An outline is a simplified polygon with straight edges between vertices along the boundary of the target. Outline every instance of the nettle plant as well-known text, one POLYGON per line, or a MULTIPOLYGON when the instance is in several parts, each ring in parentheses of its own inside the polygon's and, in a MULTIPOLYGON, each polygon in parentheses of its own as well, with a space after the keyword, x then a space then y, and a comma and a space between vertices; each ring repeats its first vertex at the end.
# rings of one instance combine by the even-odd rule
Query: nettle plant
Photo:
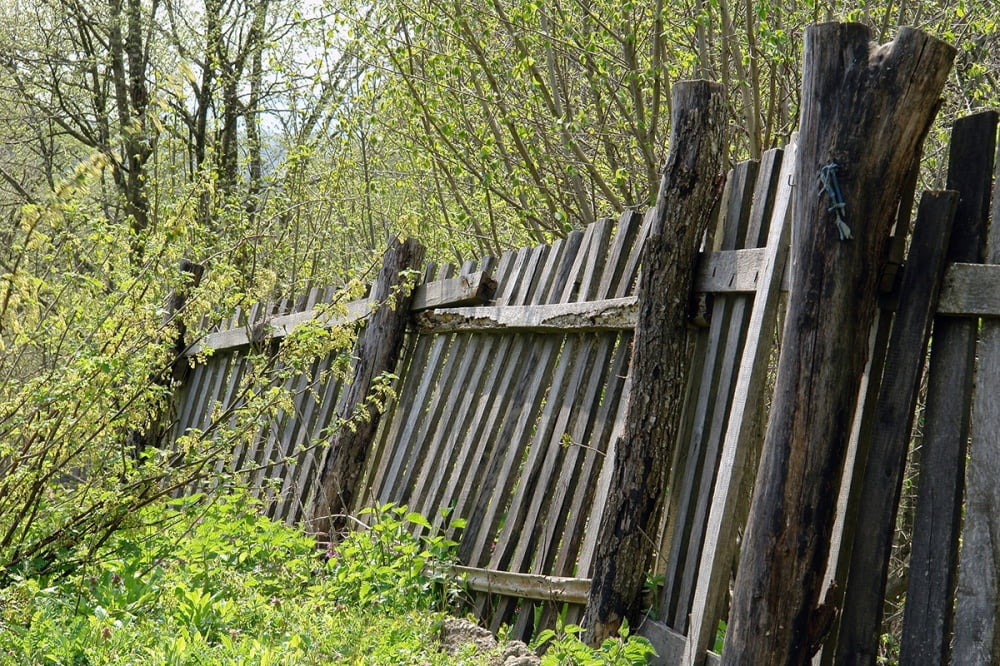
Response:
MULTIPOLYGON (((441 611, 453 606, 464 591, 451 570, 456 561, 457 542, 447 537, 444 530, 435 529, 427 518, 402 506, 389 503, 362 510, 361 517, 370 521, 370 526, 353 531, 327 552, 329 572, 333 589, 345 603, 372 604, 387 608, 432 610, 441 611)), ((465 519, 454 519, 448 525, 449 530, 459 530, 465 527, 465 519)), ((446 510, 441 517, 447 519, 446 510)))

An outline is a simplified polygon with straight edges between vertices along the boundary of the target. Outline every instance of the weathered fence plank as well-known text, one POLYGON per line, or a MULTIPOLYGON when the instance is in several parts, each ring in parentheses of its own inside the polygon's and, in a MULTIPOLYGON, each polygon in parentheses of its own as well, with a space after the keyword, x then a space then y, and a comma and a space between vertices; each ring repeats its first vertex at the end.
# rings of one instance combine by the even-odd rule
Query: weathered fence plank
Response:
MULTIPOLYGON (((533 442, 525 460, 524 453, 531 440, 531 430, 539 427, 544 431, 548 425, 539 424, 538 419, 546 417, 542 407, 543 398, 546 405, 558 400, 557 395, 562 386, 552 379, 564 375, 566 354, 562 338, 528 336, 526 354, 529 367, 534 366, 532 373, 537 379, 532 381, 523 398, 526 409, 522 408, 519 413, 520 419, 513 424, 507 419, 499 437, 504 443, 504 457, 496 456, 492 459, 486 476, 487 482, 471 515, 469 529, 474 528, 478 517, 482 516, 477 533, 461 545, 458 553, 471 564, 482 564, 491 558, 487 548, 499 548, 505 537, 499 528, 501 518, 506 511, 506 519, 510 520, 509 505, 517 499, 511 493, 515 484, 530 483, 530 473, 516 469, 523 460, 529 466, 539 458, 532 459, 532 453, 541 450, 533 442), (506 443, 511 436, 514 441, 506 443)), ((576 255, 560 295, 562 301, 588 296, 597 275, 590 267, 603 265, 610 238, 611 224, 610 220, 603 220, 586 228, 580 250, 576 255)), ((502 602, 496 609, 491 625, 498 626, 513 609, 511 602, 502 602)), ((517 524, 504 522, 508 526, 517 524)))
MULTIPOLYGON (((402 414, 397 410, 392 413, 392 423, 387 436, 382 438, 385 455, 380 459, 382 463, 379 475, 367 481, 374 497, 360 497, 361 506, 355 505, 354 510, 359 511, 370 499, 379 504, 402 501, 403 478, 412 467, 411 460, 421 444, 414 435, 419 429, 425 416, 424 407, 432 394, 440 368, 440 359, 447 357, 447 351, 454 339, 450 337, 419 337, 414 352, 409 356, 420 366, 408 368, 406 384, 401 388, 400 393, 408 403, 418 407, 402 414), (397 442, 403 443, 401 447, 392 446, 397 442)), ((445 280, 452 270, 450 266, 443 266, 438 276, 445 280)))
POLYGON ((986 265, 956 262, 950 265, 945 275, 937 311, 941 314, 979 316, 990 316, 1000 312, 1000 264, 992 263, 986 265))
MULTIPOLYGON (((693 504, 697 501, 698 485, 706 454, 705 450, 711 427, 710 423, 715 405, 727 399, 728 387, 718 387, 719 371, 726 372, 718 361, 729 345, 728 332, 732 314, 732 297, 713 293, 707 313, 711 315, 707 330, 701 333, 695 343, 689 375, 685 412, 667 486, 666 523, 664 530, 663 549, 666 559, 660 618, 671 627, 683 633, 688 609, 677 597, 683 594, 687 548, 691 537, 693 504)), ((730 251, 744 243, 759 163, 746 162, 736 166, 727 178, 722 208, 721 229, 715 233, 715 244, 725 251, 730 251)))
MULTIPOLYGON (((953 606, 957 572, 957 558, 971 401, 975 370, 975 345, 979 318, 937 316, 935 320, 928 374, 928 391, 918 488, 900 659, 904 663, 947 663, 953 624, 953 606)), ((961 193, 947 258, 951 261, 974 262, 982 260, 985 245, 998 117, 997 112, 985 112, 956 121, 952 134, 947 187, 961 193)))
MULTIPOLYGON (((484 454, 487 447, 488 433, 483 431, 483 416, 491 404, 490 400, 471 401, 464 395, 457 400, 461 410, 452 423, 448 439, 448 447, 471 440, 481 443, 476 447, 460 447, 451 472, 442 474, 446 486, 444 490, 438 492, 443 499, 437 506, 451 506, 456 516, 464 516, 464 501, 475 482, 474 475, 480 467, 478 456, 484 454)), ((457 339, 464 346, 465 354, 475 357, 475 362, 467 367, 469 373, 459 386, 468 387, 470 391, 478 390, 477 395, 492 395, 502 371, 501 363, 494 363, 494 356, 503 354, 510 346, 511 338, 499 340, 494 337, 466 337, 470 334, 460 334, 457 339)), ((517 277, 513 272, 514 253, 506 253, 500 260, 497 270, 497 278, 503 292, 498 294, 498 300, 505 301, 509 294, 508 290, 517 277)), ((435 336, 419 336, 430 341, 435 336)))
POLYGON ((497 282, 484 271, 480 271, 472 273, 462 274, 456 277, 418 285, 414 291, 410 309, 416 311, 440 307, 455 307, 485 303, 492 299, 497 289, 497 282))
MULTIPOLYGON (((608 439, 593 436, 594 426, 603 427, 606 423, 595 419, 602 399, 617 404, 621 383, 613 372, 612 355, 621 349, 614 334, 592 335, 570 334, 563 341, 545 408, 535 427, 527 458, 520 473, 517 488, 507 513, 505 528, 498 538, 489 565, 536 573, 551 572, 570 573, 558 567, 574 564, 585 517, 580 502, 573 511, 566 505, 572 495, 580 499, 589 496, 592 489, 589 483, 594 460, 608 439), (522 529, 523 524, 552 526, 544 531, 522 529)), ((582 266, 598 266, 602 271, 588 270, 584 273, 577 294, 563 293, 563 297, 605 298, 624 275, 629 247, 626 241, 637 234, 639 215, 627 214, 621 217, 609 253, 605 239, 610 225, 590 244, 589 258, 582 266)), ((515 635, 528 635, 534 615, 529 608, 521 608, 514 627, 515 635)), ((497 606, 498 619, 513 611, 516 600, 512 599, 497 606)))
POLYGON ((874 664, 878 653, 885 585, 911 427, 936 298, 944 268, 944 257, 951 231, 958 194, 954 192, 925 193, 921 201, 901 288, 905 295, 895 316, 875 412, 874 430, 867 458, 856 463, 861 485, 855 530, 864 537, 854 542, 853 552, 840 554, 851 558, 837 645, 837 663, 874 664))
MULTIPOLYGON (((972 417, 972 437, 970 441, 966 478, 966 499, 963 525, 952 663, 970 666, 989 666, 1000 662, 1000 514, 997 510, 1000 505, 1000 304, 981 323, 977 348, 978 365, 972 417)), ((991 222, 988 234, 986 260, 995 265, 1000 264, 1000 158, 995 166, 991 222)))
POLYGON ((744 477, 752 473, 756 466, 755 447, 751 446, 757 426, 755 419, 764 396, 760 390, 766 376, 778 306, 780 285, 788 254, 792 189, 790 184, 795 162, 795 144, 784 149, 778 181, 778 188, 770 220, 765 257, 751 312, 747 338, 738 373, 727 427, 717 470, 694 593, 692 597, 688 636, 682 664, 701 664, 706 651, 713 644, 729 585, 731 566, 738 548, 736 534, 745 517, 737 509, 744 477))
POLYGON ((418 315, 417 324, 421 333, 446 333, 460 331, 482 331, 497 330, 545 332, 563 334, 569 331, 583 332, 625 330, 634 328, 637 309, 637 299, 632 297, 602 300, 519 306, 486 306, 455 309, 440 309, 418 315))
MULTIPOLYGON (((706 395, 698 398, 706 404, 705 415, 695 431, 695 450, 700 452, 694 464, 690 464, 683 484, 679 484, 683 498, 680 513, 687 522, 683 539, 674 539, 669 553, 661 616, 671 628, 683 633, 687 633, 692 597, 697 577, 707 515, 737 379, 737 374, 747 338, 756 334, 748 330, 753 302, 749 294, 713 294, 710 342, 702 390, 706 395)), ((766 242, 782 163, 782 151, 768 151, 747 188, 752 197, 748 204, 733 200, 730 205, 744 210, 745 220, 732 243, 757 248, 766 242)))
POLYGON ((451 570, 465 582, 469 589, 490 594, 555 602, 580 604, 585 603, 591 580, 584 578, 563 577, 478 568, 456 565, 451 570))
POLYGON ((891 44, 874 46, 869 29, 858 24, 821 24, 807 27, 804 50, 802 109, 795 179, 802 194, 794 200, 795 224, 790 297, 777 374, 777 382, 736 583, 722 663, 799 664, 809 659, 829 628, 833 610, 820 605, 819 597, 835 518, 838 490, 859 385, 866 362, 868 333, 873 322, 881 268, 886 259, 890 229, 913 162, 933 118, 955 52, 952 47, 915 30, 903 28, 891 44), (814 194, 818 176, 827 175, 831 200, 814 194), (849 229, 841 221, 845 201, 849 229))

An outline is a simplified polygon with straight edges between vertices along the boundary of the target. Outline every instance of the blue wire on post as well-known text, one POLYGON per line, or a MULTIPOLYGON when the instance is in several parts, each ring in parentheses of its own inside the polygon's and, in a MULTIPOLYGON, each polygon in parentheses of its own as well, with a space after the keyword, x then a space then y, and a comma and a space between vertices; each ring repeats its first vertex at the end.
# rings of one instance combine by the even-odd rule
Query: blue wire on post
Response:
POLYGON ((843 197, 836 174, 839 167, 838 163, 832 162, 820 168, 819 174, 820 188, 819 192, 822 196, 824 190, 832 203, 828 210, 836 213, 836 222, 839 235, 841 241, 853 239, 853 233, 844 218, 846 214, 846 204, 843 197))

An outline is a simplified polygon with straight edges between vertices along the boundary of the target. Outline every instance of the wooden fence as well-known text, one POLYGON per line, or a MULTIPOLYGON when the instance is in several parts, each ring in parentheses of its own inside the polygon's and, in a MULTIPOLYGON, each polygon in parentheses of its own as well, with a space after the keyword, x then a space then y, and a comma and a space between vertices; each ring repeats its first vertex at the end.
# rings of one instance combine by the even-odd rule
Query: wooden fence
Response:
MULTIPOLYGON (((396 370, 399 376, 365 466, 361 505, 403 503, 445 526, 440 508, 468 521, 458 538, 461 563, 481 617, 492 630, 507 622, 521 638, 563 613, 570 622, 580 620, 616 443, 630 386, 627 372, 636 310, 635 284, 649 219, 628 211, 616 221, 602 220, 555 243, 522 249, 459 268, 429 266, 413 300, 414 324, 396 370)), ((728 178, 715 229, 710 231, 698 268, 690 378, 683 429, 671 473, 661 535, 649 535, 662 588, 644 632, 655 641, 664 663, 700 663, 724 619, 767 415, 770 370, 776 353, 789 244, 794 146, 736 166, 728 178)), ((912 645, 934 638, 948 643, 951 592, 958 574, 956 655, 979 654, 996 660, 997 583, 991 576, 1000 557, 995 507, 1000 500, 999 422, 1000 363, 1000 225, 992 225, 988 265, 979 264, 983 250, 950 261, 944 280, 922 285, 937 312, 924 434, 924 476, 946 476, 940 481, 921 480, 917 522, 908 599, 940 588, 942 596, 906 613, 912 645), (964 445, 973 418, 961 574, 956 561, 957 527, 932 544, 930 523, 962 509, 964 445), (924 579, 942 571, 946 579, 935 587, 924 579), (971 361, 979 355, 974 397, 971 361), (958 320, 962 336, 944 332, 958 320), (936 446, 948 460, 933 458, 936 446)), ((271 411, 266 421, 250 423, 230 465, 250 471, 246 479, 267 502, 269 515, 295 524, 303 519, 344 382, 334 370, 341 356, 332 354, 315 360, 309 370, 279 376, 295 400, 271 411)), ((236 325, 209 335, 189 350, 195 368, 176 396, 175 436, 238 424, 240 407, 267 388, 250 382, 249 349, 274 344, 297 325, 318 318, 332 326, 362 320, 371 306, 362 299, 335 316, 320 307, 333 293, 315 289, 297 302, 258 307, 236 325)), ((898 351, 889 344, 894 304, 920 295, 900 292, 887 278, 879 320, 869 342, 871 365, 858 402, 852 447, 862 452, 845 472, 841 528, 831 553, 828 579, 849 590, 873 583, 845 565, 868 534, 853 535, 866 457, 878 418, 878 390, 898 351)), ((973 175, 948 183, 969 198, 984 195, 965 191, 991 179, 997 115, 986 114, 976 120, 980 142, 992 130, 988 166, 979 161, 973 175)), ((909 222, 909 204, 903 202, 890 268, 898 267, 909 222)), ((962 222, 974 239, 985 238, 988 208, 981 205, 962 222)), ((832 664, 836 643, 830 640, 823 657, 832 664)))

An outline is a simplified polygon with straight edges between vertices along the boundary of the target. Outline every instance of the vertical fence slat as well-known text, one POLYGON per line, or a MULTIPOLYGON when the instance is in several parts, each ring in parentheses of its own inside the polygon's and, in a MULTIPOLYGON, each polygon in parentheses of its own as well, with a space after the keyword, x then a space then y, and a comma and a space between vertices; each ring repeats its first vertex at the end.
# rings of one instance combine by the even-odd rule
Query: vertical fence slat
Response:
MULTIPOLYGON (((736 341, 730 341, 728 331, 735 301, 746 299, 744 295, 719 294, 712 298, 707 332, 700 330, 693 355, 684 419, 667 489, 667 523, 664 531, 663 550, 666 560, 660 617, 670 626, 682 632, 688 616, 687 602, 682 601, 687 566, 694 566, 685 559, 689 549, 693 504, 697 498, 702 469, 706 464, 714 471, 714 464, 706 460, 706 448, 711 428, 711 417, 717 405, 724 404, 727 397, 719 386, 719 374, 728 370, 720 362, 723 350, 736 346, 736 341)), ((736 250, 746 234, 755 182, 759 165, 755 162, 744 162, 735 166, 727 180, 720 230, 715 235, 716 246, 723 251, 736 250)))
MULTIPOLYGON (((983 318, 977 349, 978 363, 966 484, 966 503, 964 516, 953 651, 955 664, 988 666, 1000 662, 1000 531, 1000 436, 1000 316, 983 318)), ((995 166, 991 222, 988 236, 986 262, 1000 265, 1000 159, 995 166)))
POLYGON ((769 361, 781 282, 787 257, 790 228, 791 177, 794 170, 795 147, 792 143, 783 152, 777 190, 769 227, 764 264, 761 268, 750 319, 749 332, 737 377, 734 398, 719 463, 692 603, 688 636, 682 664, 700 664, 706 650, 714 644, 718 625, 729 583, 730 568, 737 548, 736 529, 746 518, 737 511, 744 478, 756 468, 756 449, 751 450, 757 425, 755 421, 763 397, 758 389, 762 386, 769 361))
POLYGON ((887 354, 883 383, 879 389, 871 448, 856 473, 863 474, 856 531, 864 537, 855 543, 851 558, 837 650, 839 660, 858 659, 863 663, 876 663, 885 584, 913 412, 915 407, 934 305, 944 269, 944 254, 954 215, 957 193, 924 194, 921 203, 902 287, 906 295, 897 311, 887 354))
MULTIPOLYGON (((928 392, 918 489, 900 660, 906 663, 946 663, 950 645, 955 587, 957 579, 957 555, 972 391, 975 369, 975 346, 979 318, 936 316, 928 375, 928 392)), ((998 117, 997 112, 985 112, 958 120, 952 130, 947 189, 958 190, 960 197, 947 257, 950 262, 981 262, 985 245, 998 117)))

